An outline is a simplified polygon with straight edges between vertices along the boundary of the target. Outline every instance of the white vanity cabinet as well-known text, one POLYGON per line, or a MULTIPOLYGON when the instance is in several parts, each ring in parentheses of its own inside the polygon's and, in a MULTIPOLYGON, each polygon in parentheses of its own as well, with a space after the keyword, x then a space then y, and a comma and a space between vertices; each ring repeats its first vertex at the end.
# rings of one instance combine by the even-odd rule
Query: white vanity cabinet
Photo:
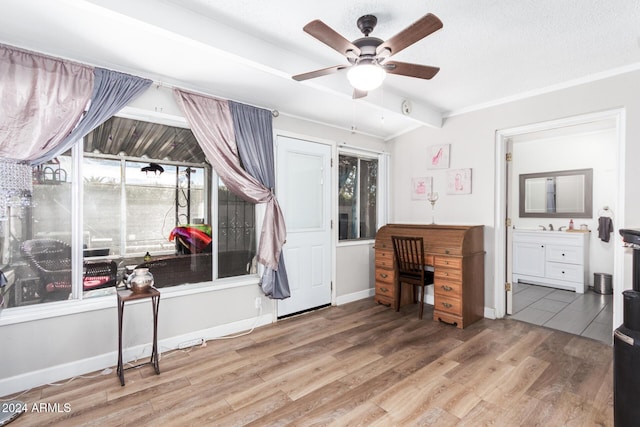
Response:
POLYGON ((524 230, 513 230, 513 263, 512 267, 513 275, 513 282, 522 282, 573 290, 578 293, 584 293, 588 285, 589 233, 524 230))

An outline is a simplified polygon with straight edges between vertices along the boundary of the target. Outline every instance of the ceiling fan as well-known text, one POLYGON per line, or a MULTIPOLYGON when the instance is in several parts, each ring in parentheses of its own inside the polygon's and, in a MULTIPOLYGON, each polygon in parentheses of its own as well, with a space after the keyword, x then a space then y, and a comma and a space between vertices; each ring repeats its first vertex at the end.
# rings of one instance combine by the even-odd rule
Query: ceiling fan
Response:
POLYGON ((357 20, 357 26, 365 36, 351 42, 338 33, 320 20, 315 20, 304 26, 303 30, 312 36, 345 56, 350 64, 338 65, 293 76, 294 80, 301 81, 335 73, 344 69, 348 69, 347 77, 354 88, 353 98, 361 98, 381 84, 387 73, 425 79, 430 79, 438 73, 439 68, 435 67, 389 60, 390 57, 432 33, 443 27, 441 20, 433 14, 429 13, 386 41, 370 36, 377 23, 377 18, 372 15, 364 15, 357 20))

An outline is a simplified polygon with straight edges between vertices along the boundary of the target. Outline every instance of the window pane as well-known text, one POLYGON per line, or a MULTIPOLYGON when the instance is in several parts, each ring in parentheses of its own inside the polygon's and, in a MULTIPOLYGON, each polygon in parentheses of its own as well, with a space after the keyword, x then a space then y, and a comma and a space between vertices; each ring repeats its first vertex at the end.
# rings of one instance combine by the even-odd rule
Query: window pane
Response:
POLYGON ((93 159, 84 160, 83 173, 84 199, 83 203, 84 225, 85 256, 92 256, 108 254, 120 255, 120 232, 122 223, 121 216, 121 160, 93 159))
POLYGON ((354 157, 339 155, 339 239, 354 239, 358 237, 357 197, 358 181, 358 159, 354 157))
POLYGON ((65 155, 33 169, 33 189, 31 206, 13 206, 9 208, 6 220, 0 222, 0 269, 8 281, 5 287, 0 288, 5 300, 5 307, 14 307, 68 299, 71 293, 71 187, 72 165, 70 156, 65 155))
POLYGON ((377 167, 378 163, 377 160, 370 160, 360 159, 360 166, 360 238, 366 238, 370 239, 375 238, 377 219, 377 167))
POLYGON ((322 170, 323 160, 321 156, 296 153, 288 153, 286 163, 290 179, 284 184, 287 188, 286 193, 291 196, 287 198, 287 228, 291 231, 317 229, 322 228, 324 211, 323 204, 323 185, 322 178, 317 171, 322 170))
POLYGON ((256 253, 255 224, 255 206, 232 194, 220 179, 218 181, 218 277, 223 278, 254 273, 252 269, 252 262, 256 253))
POLYGON ((154 277, 156 287, 163 287, 212 281, 212 252, 209 198, 211 174, 202 151, 190 130, 158 124, 114 117, 92 132, 86 137, 83 169, 84 187, 85 235, 89 236, 90 246, 85 253, 85 270, 88 261, 95 263, 116 262, 118 278, 126 279, 134 268, 149 268, 154 277))
POLYGON ((127 161, 125 172, 126 232, 125 236, 126 254, 137 254, 144 255, 147 251, 151 254, 161 254, 174 249, 174 244, 169 241, 169 234, 173 227, 181 223, 175 221, 178 189, 176 180, 177 172, 177 166, 162 166, 164 172, 160 174, 144 170, 150 163, 127 161))
POLYGON ((378 160, 369 158, 360 158, 352 156, 340 155, 339 160, 339 240, 354 239, 371 239, 375 237, 377 222, 377 200, 378 160))

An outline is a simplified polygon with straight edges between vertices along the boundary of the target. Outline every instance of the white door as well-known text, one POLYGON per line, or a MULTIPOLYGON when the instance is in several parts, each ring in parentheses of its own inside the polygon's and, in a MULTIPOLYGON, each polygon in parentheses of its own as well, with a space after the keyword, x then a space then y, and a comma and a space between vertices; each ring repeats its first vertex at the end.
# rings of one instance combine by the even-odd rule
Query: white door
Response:
POLYGON ((291 293, 291 297, 284 300, 279 300, 277 313, 279 317, 326 305, 331 303, 331 237, 331 147, 327 145, 278 135, 276 142, 276 193, 284 215, 287 231, 287 238, 283 251, 291 293))

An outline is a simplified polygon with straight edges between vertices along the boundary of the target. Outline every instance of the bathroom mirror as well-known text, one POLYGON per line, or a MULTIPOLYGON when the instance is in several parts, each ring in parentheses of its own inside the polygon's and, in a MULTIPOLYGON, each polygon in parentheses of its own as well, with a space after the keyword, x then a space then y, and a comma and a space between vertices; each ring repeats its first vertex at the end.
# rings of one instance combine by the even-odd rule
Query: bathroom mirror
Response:
POLYGON ((546 217, 569 218, 592 218, 592 195, 593 169, 580 169, 578 170, 569 170, 527 174, 520 174, 519 179, 519 205, 520 217, 546 217))

